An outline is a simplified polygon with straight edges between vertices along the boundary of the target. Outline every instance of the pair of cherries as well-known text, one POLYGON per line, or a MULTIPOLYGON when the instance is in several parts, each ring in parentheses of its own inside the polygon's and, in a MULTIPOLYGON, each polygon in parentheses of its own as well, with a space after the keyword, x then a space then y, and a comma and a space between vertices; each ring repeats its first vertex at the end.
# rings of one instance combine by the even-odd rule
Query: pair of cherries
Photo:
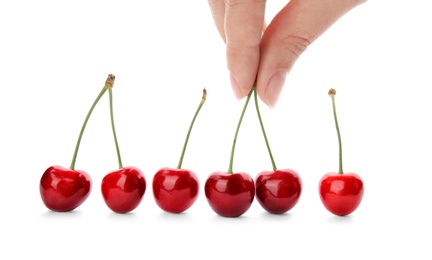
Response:
POLYGON ((81 139, 88 121, 96 105, 101 98, 107 91, 109 92, 110 112, 111 123, 117 154, 119 169, 110 172, 104 176, 101 185, 101 191, 105 202, 110 209, 118 213, 125 213, 134 210, 141 202, 146 189, 146 181, 142 172, 139 168, 131 166, 123 167, 115 129, 113 113, 113 97, 112 90, 115 79, 115 75, 109 74, 104 86, 91 107, 85 119, 79 135, 73 156, 72 162, 69 168, 56 165, 49 167, 43 174, 40 181, 40 194, 43 202, 47 208, 53 211, 62 212, 71 211, 78 207, 89 197, 92 187, 92 180, 90 176, 87 172, 75 169, 75 164, 81 139))

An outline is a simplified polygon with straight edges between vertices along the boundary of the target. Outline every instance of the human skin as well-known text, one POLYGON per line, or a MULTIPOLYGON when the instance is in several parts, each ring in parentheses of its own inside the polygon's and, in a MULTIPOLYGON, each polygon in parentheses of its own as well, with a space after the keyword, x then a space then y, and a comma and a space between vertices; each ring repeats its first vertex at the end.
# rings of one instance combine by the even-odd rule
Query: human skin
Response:
POLYGON ((265 20, 265 14, 266 0, 207 0, 217 29, 226 45, 226 52, 227 66, 230 72, 230 79, 234 94, 239 99, 247 96, 256 80, 256 87, 258 95, 263 102, 271 108, 275 106, 283 87, 287 75, 299 57, 307 48, 313 42, 340 18, 355 7, 367 1, 365 0, 291 0, 282 8, 267 26, 265 20))

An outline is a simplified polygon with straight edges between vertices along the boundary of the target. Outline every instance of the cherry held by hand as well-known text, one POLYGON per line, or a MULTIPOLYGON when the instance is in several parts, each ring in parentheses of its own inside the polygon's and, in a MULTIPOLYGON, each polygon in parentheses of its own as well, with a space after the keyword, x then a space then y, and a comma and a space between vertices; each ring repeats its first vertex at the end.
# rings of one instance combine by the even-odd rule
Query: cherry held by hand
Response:
POLYGON ((352 173, 344 173, 342 162, 342 145, 339 127, 336 113, 335 98, 336 91, 334 89, 330 89, 328 94, 332 97, 333 111, 339 142, 339 172, 331 172, 324 175, 319 182, 319 193, 321 201, 327 210, 336 215, 343 216, 350 214, 356 210, 360 204, 364 193, 364 189, 363 182, 359 175, 352 173))
POLYGON ((256 198, 260 205, 267 211, 274 214, 281 214, 286 212, 293 208, 297 203, 299 201, 302 189, 302 182, 298 173, 291 169, 277 169, 269 144, 262 120, 259 108, 257 94, 255 85, 252 90, 254 93, 255 104, 257 113, 270 158, 272 163, 273 169, 272 171, 264 171, 258 174, 255 181, 256 191, 256 198))
POLYGON ((198 114, 206 100, 207 92, 204 88, 201 101, 196 111, 189 128, 180 158, 179 162, 176 169, 165 167, 161 169, 154 175, 152 185, 154 198, 158 206, 164 211, 172 213, 180 213, 190 208, 196 202, 199 192, 199 181, 197 176, 193 171, 184 169, 181 168, 185 152, 192 128, 198 114))
POLYGON ((255 194, 255 188, 253 179, 246 173, 236 173, 214 172, 208 178, 205 184, 205 193, 208 201, 212 209, 218 214, 224 217, 238 217, 245 213, 250 207, 253 201, 255 194))
POLYGON ((229 168, 227 172, 214 172, 210 174, 205 183, 205 194, 208 202, 213 211, 219 215, 225 217, 238 217, 245 213, 250 208, 255 196, 255 187, 253 179, 246 173, 233 173, 232 166, 233 168, 233 162, 235 146, 240 126, 246 109, 252 93, 252 90, 248 95, 238 123, 232 146, 229 168))
POLYGON ((270 213, 277 214, 282 214, 292 209, 297 203, 299 201, 302 189, 302 182, 300 176, 296 171, 289 169, 280 169, 282 170, 268 171, 264 171, 258 174, 256 181, 256 196, 259 203, 264 209, 270 213))

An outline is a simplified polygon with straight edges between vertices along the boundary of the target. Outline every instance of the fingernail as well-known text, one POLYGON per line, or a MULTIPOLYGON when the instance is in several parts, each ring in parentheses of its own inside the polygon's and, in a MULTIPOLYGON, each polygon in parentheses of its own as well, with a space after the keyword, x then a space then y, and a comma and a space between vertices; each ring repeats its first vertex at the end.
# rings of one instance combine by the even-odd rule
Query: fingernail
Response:
POLYGON ((277 71, 270 79, 266 89, 266 99, 265 103, 271 108, 274 108, 278 100, 285 82, 287 73, 286 71, 277 71))
POLYGON ((244 97, 248 94, 247 89, 243 89, 237 80, 234 74, 232 73, 230 73, 230 78, 231 84, 234 94, 237 99, 240 99, 244 97))

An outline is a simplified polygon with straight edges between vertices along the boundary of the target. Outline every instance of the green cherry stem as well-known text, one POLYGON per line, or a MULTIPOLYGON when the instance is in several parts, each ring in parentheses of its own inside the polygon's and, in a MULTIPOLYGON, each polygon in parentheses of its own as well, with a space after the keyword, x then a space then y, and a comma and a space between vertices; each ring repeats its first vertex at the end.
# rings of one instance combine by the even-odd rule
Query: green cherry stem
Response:
POLYGON ((192 130, 192 128, 196 119, 198 114, 206 100, 207 94, 207 92, 205 88, 203 89, 203 93, 201 101, 198 107, 192 120, 188 131, 187 134, 182 151, 178 164, 177 168, 180 169, 181 169, 182 164, 188 141, 192 130))
POLYGON ((109 87, 113 86, 115 77, 111 74, 109 74, 104 86, 99 94, 93 103, 89 111, 88 112, 83 124, 77 141, 72 160, 70 167, 71 170, 74 170, 77 156, 80 144, 85 128, 90 117, 96 105, 101 98, 109 87))
POLYGON ((268 151, 271 160, 272 166, 274 171, 278 170, 277 169, 273 156, 271 151, 267 137, 262 120, 258 104, 258 101, 256 87, 255 85, 253 88, 255 104, 257 113, 261 127, 262 131, 265 141, 268 151))
POLYGON ((118 159, 119 169, 123 168, 120 152, 117 138, 114 121, 113 108, 113 101, 112 86, 110 86, 109 88, 108 86, 109 96, 110 114, 111 124, 114 140, 116 148, 117 157, 118 159))
POLYGON ((336 92, 335 89, 330 89, 328 93, 330 96, 332 100, 333 111, 335 124, 337 132, 338 139, 339 145, 339 172, 337 172, 341 175, 345 172, 343 172, 342 153, 342 144, 339 126, 336 112, 335 97, 336 92))
POLYGON ((240 119, 239 119, 235 134, 233 141, 231 152, 229 167, 227 172, 228 174, 232 174, 233 172, 233 163, 235 147, 237 139, 238 134, 240 127, 242 121, 247 107, 252 93, 253 92, 253 88, 248 95, 245 102, 244 107, 241 114, 240 119))

